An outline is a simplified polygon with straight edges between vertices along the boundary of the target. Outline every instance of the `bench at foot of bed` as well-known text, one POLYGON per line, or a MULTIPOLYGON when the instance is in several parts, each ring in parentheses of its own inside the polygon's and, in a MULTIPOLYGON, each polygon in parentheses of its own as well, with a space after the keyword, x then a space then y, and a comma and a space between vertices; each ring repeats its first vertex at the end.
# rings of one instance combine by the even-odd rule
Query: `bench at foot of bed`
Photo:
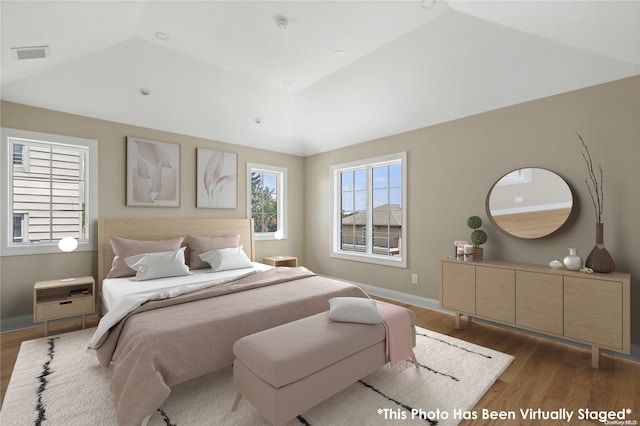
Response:
MULTIPOLYGON (((237 393, 231 410, 235 411, 243 396, 256 407, 271 424, 280 426, 371 373, 387 363, 385 329, 383 324, 366 324, 335 322, 330 320, 327 311, 319 314, 273 328, 239 339, 234 345, 233 383, 237 393)), ((409 311, 413 324, 416 317, 409 311)), ((412 323, 412 334, 416 330, 412 323)), ((418 366, 414 355, 413 362, 418 366)))

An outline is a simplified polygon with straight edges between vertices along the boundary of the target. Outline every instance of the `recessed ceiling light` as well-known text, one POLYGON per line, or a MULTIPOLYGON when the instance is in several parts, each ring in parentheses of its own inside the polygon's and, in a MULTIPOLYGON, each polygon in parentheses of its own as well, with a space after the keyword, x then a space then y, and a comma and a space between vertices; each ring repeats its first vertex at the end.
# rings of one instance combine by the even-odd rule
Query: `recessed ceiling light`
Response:
POLYGON ((287 81, 283 82, 283 85, 286 87, 291 87, 293 84, 294 83, 290 81, 287 81))
POLYGON ((339 50, 335 52, 335 55, 339 58, 345 57, 346 55, 345 51, 339 50))
POLYGON ((279 29, 283 30, 287 29, 288 25, 288 21, 286 17, 280 16, 276 16, 274 19, 276 24, 279 29))
POLYGON ((150 94, 150 90, 147 88, 146 87, 142 87, 141 89, 140 87, 140 93, 145 96, 149 95, 150 94))
POLYGON ((156 38, 161 39, 159 40, 165 41, 169 40, 169 35, 163 32, 156 32, 155 34, 156 38))

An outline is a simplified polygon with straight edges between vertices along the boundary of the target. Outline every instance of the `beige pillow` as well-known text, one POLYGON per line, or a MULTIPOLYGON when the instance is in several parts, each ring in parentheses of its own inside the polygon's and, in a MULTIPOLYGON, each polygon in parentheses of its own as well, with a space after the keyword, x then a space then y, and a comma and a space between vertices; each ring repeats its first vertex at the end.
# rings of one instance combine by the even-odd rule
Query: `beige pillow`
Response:
POLYGON ((125 263, 124 259, 128 257, 140 254, 161 252, 168 251, 174 251, 179 249, 183 240, 183 237, 165 240, 150 241, 134 240, 111 236, 110 241, 115 255, 113 259, 111 269, 107 275, 107 278, 111 278, 132 276, 136 275, 136 271, 131 268, 125 263))
POLYGON ((234 248, 239 246, 240 237, 237 233, 236 235, 217 237, 198 237, 187 235, 187 245, 190 251, 189 262, 190 269, 198 269, 211 267, 210 265, 202 260, 201 260, 200 255, 209 251, 227 248, 234 248))

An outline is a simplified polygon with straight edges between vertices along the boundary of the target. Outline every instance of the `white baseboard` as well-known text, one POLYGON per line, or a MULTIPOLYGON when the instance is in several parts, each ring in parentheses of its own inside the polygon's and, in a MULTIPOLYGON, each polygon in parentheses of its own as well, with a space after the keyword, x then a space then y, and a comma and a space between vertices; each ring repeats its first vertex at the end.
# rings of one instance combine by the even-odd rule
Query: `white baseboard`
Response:
POLYGON ((369 294, 391 300, 416 306, 427 309, 438 311, 445 313, 451 313, 448 311, 444 310, 439 307, 439 301, 435 299, 432 299, 391 290, 365 284, 355 283, 352 284, 359 286, 364 291, 369 294))
MULTIPOLYGON (((432 310, 451 315, 455 315, 453 311, 443 309, 439 307, 439 300, 422 297, 361 283, 355 282, 333 277, 327 277, 348 282, 359 287, 368 294, 427 309, 432 310)), ((479 322, 533 336, 579 347, 590 351, 590 346, 554 337, 525 330, 510 326, 476 318, 474 316, 473 320, 479 322)), ((640 362, 640 345, 636 344, 631 344, 631 352, 629 355, 611 351, 603 350, 603 353, 613 356, 638 362, 640 362)))
POLYGON ((34 327, 39 324, 33 323, 33 315, 26 315, 22 316, 4 319, 0 321, 0 332, 12 331, 34 327))

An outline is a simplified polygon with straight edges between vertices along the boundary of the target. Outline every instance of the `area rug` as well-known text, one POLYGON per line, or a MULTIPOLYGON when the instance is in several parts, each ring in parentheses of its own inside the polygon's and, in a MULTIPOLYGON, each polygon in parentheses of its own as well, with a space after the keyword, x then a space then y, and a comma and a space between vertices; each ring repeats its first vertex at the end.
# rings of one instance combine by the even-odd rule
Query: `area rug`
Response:
MULTIPOLYGON (((457 425, 465 412, 469 412, 513 360, 512 356, 417 327, 417 343, 415 353, 421 368, 412 368, 400 373, 383 367, 291 421, 288 425, 369 425, 406 424, 457 425)), ((110 371, 99 366, 94 356, 83 351, 83 347, 95 329, 89 329, 24 342, 21 346, 0 414, 0 425, 104 426, 116 424, 109 384, 110 371)), ((236 412, 229 412, 235 393, 232 384, 232 369, 229 367, 174 387, 169 398, 150 420, 149 425, 199 426, 204 425, 269 425, 266 421, 245 398, 241 402, 236 412)))

